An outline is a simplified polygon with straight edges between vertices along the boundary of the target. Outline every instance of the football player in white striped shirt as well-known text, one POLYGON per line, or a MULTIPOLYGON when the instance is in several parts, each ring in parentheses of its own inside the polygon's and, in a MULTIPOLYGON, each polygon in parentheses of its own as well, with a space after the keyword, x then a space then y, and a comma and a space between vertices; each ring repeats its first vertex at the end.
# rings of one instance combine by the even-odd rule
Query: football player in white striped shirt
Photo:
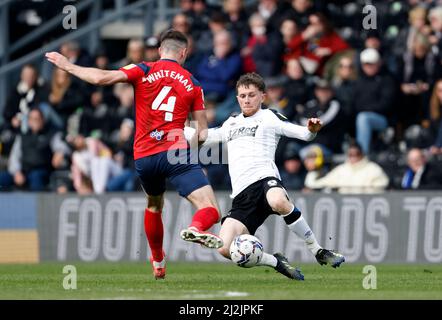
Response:
MULTIPOLYGON (((258 227, 263 224, 267 217, 271 214, 278 214, 283 217, 289 229, 305 241, 308 248, 320 264, 330 264, 334 269, 346 260, 341 254, 323 248, 319 245, 311 229, 302 216, 300 211, 290 200, 284 187, 274 160, 275 151, 280 137, 285 136, 308 141, 313 140, 322 125, 320 119, 314 118, 309 119, 305 127, 291 123, 282 115, 270 109, 261 109, 265 96, 265 86, 263 78, 254 72, 241 76, 236 85, 237 93, 237 99, 241 109, 241 114, 228 118, 220 128, 209 129, 205 145, 222 142, 227 143, 229 168, 229 172, 232 183, 232 208, 222 220, 222 226, 219 234, 224 243, 223 247, 217 250, 225 257, 230 259, 229 247, 233 239, 240 234, 254 234, 258 227)), ((303 276, 299 269, 292 267, 281 253, 272 254, 264 253, 259 265, 271 266, 284 275, 292 279, 302 280, 303 276)), ((186 137, 191 139, 193 129, 186 127, 186 137)))

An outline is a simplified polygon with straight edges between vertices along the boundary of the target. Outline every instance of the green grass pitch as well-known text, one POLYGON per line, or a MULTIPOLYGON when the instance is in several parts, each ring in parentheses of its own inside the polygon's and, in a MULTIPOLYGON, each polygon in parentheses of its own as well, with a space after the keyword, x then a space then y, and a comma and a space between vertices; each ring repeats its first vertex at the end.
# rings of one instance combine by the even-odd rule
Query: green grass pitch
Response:
POLYGON ((347 299, 442 299, 442 265, 377 265, 377 289, 365 290, 362 285, 365 275, 362 271, 364 265, 344 264, 336 270, 330 267, 310 264, 300 265, 305 277, 305 281, 296 281, 288 279, 267 267, 257 267, 249 269, 243 269, 230 264, 202 263, 185 263, 169 262, 167 268, 166 280, 154 280, 149 265, 138 263, 72 263, 77 269, 77 290, 67 290, 63 289, 63 278, 67 275, 62 272, 65 264, 55 263, 46 263, 31 265, 0 265, 0 299, 159 299, 163 300, 220 299, 237 299, 241 300, 254 299, 294 299, 347 299))

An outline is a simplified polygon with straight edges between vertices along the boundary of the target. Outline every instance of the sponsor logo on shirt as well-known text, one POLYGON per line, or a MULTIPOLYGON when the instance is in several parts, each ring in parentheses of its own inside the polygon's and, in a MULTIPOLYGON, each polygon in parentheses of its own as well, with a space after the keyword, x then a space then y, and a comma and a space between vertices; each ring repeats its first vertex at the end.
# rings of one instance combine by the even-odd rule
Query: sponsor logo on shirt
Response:
POLYGON ((257 129, 259 125, 257 125, 253 127, 242 127, 230 130, 229 133, 228 137, 228 141, 234 140, 235 139, 246 136, 250 136, 254 137, 256 133, 257 129))
POLYGON ((164 131, 160 131, 156 130, 150 133, 150 137, 159 141, 160 140, 161 140, 164 134, 164 131))

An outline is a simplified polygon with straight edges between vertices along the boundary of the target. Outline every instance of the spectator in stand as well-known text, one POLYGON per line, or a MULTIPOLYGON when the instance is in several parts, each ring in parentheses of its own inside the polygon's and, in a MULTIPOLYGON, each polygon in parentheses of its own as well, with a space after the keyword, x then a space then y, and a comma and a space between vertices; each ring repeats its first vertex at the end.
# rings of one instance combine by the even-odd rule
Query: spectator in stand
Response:
POLYGON ((93 65, 97 68, 104 70, 109 68, 109 59, 107 54, 105 50, 103 49, 99 49, 95 56, 95 65, 93 65))
POLYGON ((428 20, 430 21, 431 31, 429 39, 432 46, 432 50, 438 58, 439 62, 442 61, 442 6, 437 6, 430 10, 428 16, 428 20))
POLYGON ((197 73, 196 72, 197 67, 204 57, 204 53, 200 52, 195 49, 195 44, 192 36, 188 34, 187 38, 188 42, 187 53, 187 57, 185 62, 184 63, 184 68, 193 74, 197 73))
POLYGON ((228 29, 233 32, 237 41, 237 48, 238 50, 246 45, 249 30, 248 25, 248 17, 244 9, 244 5, 243 0, 224 0, 223 5, 223 11, 226 15, 228 20, 228 29))
POLYGON ((249 17, 256 13, 257 14, 264 18, 268 32, 279 31, 280 22, 286 11, 287 7, 284 2, 276 0, 260 0, 255 5, 249 8, 249 17))
POLYGON ((400 82, 401 95, 400 112, 398 112, 398 118, 401 128, 401 132, 413 124, 420 124, 426 115, 425 112, 429 99, 429 88, 433 85, 439 66, 434 55, 431 51, 429 42, 427 36, 419 33, 414 36, 411 50, 405 52, 402 56, 400 74, 399 78, 400 82))
POLYGON ((355 83, 354 94, 355 98, 354 100, 353 109, 356 114, 356 140, 366 155, 371 151, 372 136, 373 132, 381 132, 387 129, 388 125, 388 117, 391 113, 395 97, 395 85, 392 77, 381 69, 382 62, 378 51, 372 48, 368 48, 361 52, 360 59, 362 66, 362 71, 355 83))
POLYGON ((49 101, 53 108, 62 118, 64 123, 66 124, 69 117, 71 115, 79 108, 83 107, 88 92, 80 81, 72 81, 72 77, 68 73, 63 70, 58 68, 54 68, 51 86, 51 90, 49 96, 49 101))
MULTIPOLYGON (((396 76, 399 72, 398 62, 401 58, 392 54, 391 49, 387 46, 386 42, 382 40, 382 37, 378 30, 368 30, 363 36, 364 42, 362 48, 356 50, 355 55, 355 61, 356 69, 359 70, 361 69, 360 54, 364 49, 371 48, 377 50, 380 55, 382 62, 382 68, 389 73, 396 76)), ((404 51, 402 51, 400 55, 402 57, 404 51)))
POLYGON ((126 57, 113 64, 114 68, 117 68, 131 64, 136 64, 141 63, 144 59, 144 43, 141 39, 137 39, 133 38, 135 39, 130 39, 127 45, 127 48, 126 57))
POLYGON ((367 32, 367 33, 364 40, 364 49, 367 48, 372 48, 378 50, 378 51, 382 56, 383 49, 383 45, 380 34, 377 30, 371 30, 367 32))
POLYGON ((122 167, 122 172, 110 178, 107 183, 106 190, 111 192, 116 191, 123 191, 127 192, 134 191, 135 187, 135 181, 136 175, 134 166, 133 155, 134 125, 133 119, 124 119, 121 124, 120 129, 116 131, 117 135, 113 137, 110 143, 113 153, 113 159, 122 167))
POLYGON ((334 153, 342 153, 342 145, 346 128, 347 121, 345 117, 340 103, 334 97, 333 91, 329 82, 324 79, 317 79, 315 85, 314 94, 314 98, 310 100, 304 105, 297 105, 297 111, 296 122, 305 127, 309 118, 319 118, 322 123, 321 134, 318 134, 314 141, 301 150, 301 154, 307 152, 312 145, 318 145, 322 150, 325 157, 329 157, 334 153))
POLYGON ((28 120, 29 130, 16 136, 9 158, 8 171, 0 173, 0 190, 4 190, 10 187, 14 186, 32 191, 44 191, 49 181, 49 177, 52 170, 62 167, 65 162, 65 156, 69 154, 70 150, 66 143, 63 142, 61 132, 56 132, 48 128, 45 124, 44 116, 39 108, 30 109, 28 120))
POLYGON ((435 140, 433 144, 430 149, 430 152, 435 155, 442 154, 442 79, 439 79, 435 84, 433 90, 430 101, 429 114, 429 120, 426 126, 430 127, 435 137, 435 140))
POLYGON ((290 113, 291 109, 292 111, 294 107, 289 105, 289 100, 286 94, 285 89, 285 85, 288 80, 286 76, 281 75, 279 76, 265 78, 266 90, 266 97, 264 103, 267 107, 277 111, 283 115, 287 117, 287 113, 290 113))
POLYGON ((179 6, 180 8, 180 12, 189 16, 190 17, 193 13, 193 0, 180 0, 179 6))
POLYGON ((51 126, 55 129, 62 129, 63 123, 61 118, 47 102, 49 90, 42 79, 39 79, 39 75, 37 70, 34 65, 27 64, 22 67, 20 75, 20 80, 14 90, 11 91, 3 110, 3 115, 5 123, 5 128, 17 132, 27 133, 28 125, 27 117, 31 108, 37 107, 42 111, 49 126, 51 126))
MULTIPOLYGON (((335 96, 341 104, 345 114, 348 117, 354 118, 353 110, 352 110, 354 98, 354 92, 355 82, 357 78, 357 71, 355 67, 354 58, 350 55, 345 55, 340 58, 338 62, 338 68, 335 75, 332 80, 332 86, 335 93, 335 96)), ((354 124, 351 126, 354 127, 354 124)))
POLYGON ((247 41, 246 46, 242 48, 241 52, 240 52, 242 60, 243 71, 244 73, 251 72, 256 72, 257 67, 255 62, 253 58, 253 51, 255 43, 257 38, 265 36, 266 29, 265 28, 265 20, 262 16, 257 13, 254 14, 249 17, 249 27, 251 31, 251 34, 247 41), (253 43, 251 42, 254 38, 253 43))
POLYGON ((88 52, 80 47, 79 43, 75 41, 70 41, 62 44, 60 48, 60 53, 67 57, 70 62, 85 67, 92 66, 93 61, 88 52))
POLYGON ((294 19, 301 29, 303 29, 307 27, 309 23, 309 16, 315 13, 314 4, 312 0, 292 0, 291 3, 291 7, 288 13, 289 16, 293 19, 294 19))
MULTIPOLYGON (((313 86, 312 80, 309 76, 305 75, 304 71, 298 59, 291 59, 286 62, 286 74, 288 78, 288 82, 286 84, 286 90, 285 90, 290 101, 290 105, 294 107, 299 104, 304 105, 310 97, 311 93, 313 90, 312 86, 313 86)), ((296 109, 294 108, 290 110, 287 110, 286 115, 290 121, 293 121, 296 114, 296 109)))
POLYGON ((101 90, 95 90, 90 97, 90 101, 84 109, 81 115, 80 124, 80 133, 86 136, 88 136, 93 133, 102 139, 107 137, 107 135, 110 131, 111 121, 111 111, 110 106, 106 104, 103 100, 103 94, 101 90))
POLYGON ((408 20, 409 24, 401 30, 392 47, 393 52, 397 57, 401 57, 405 51, 413 51, 413 45, 415 42, 415 37, 419 34, 423 34, 428 35, 431 33, 431 29, 427 22, 427 11, 423 6, 419 6, 414 8, 409 11, 409 18, 408 20))
POLYGON ((111 117, 110 130, 111 132, 118 131, 122 124, 125 119, 130 119, 134 120, 134 93, 133 88, 130 84, 124 83, 118 83, 115 87, 115 93, 119 100, 118 107, 112 112, 111 117))
MULTIPOLYGON (((103 86, 99 87, 93 87, 92 92, 94 91, 98 91, 102 93, 103 97, 103 101, 110 106, 114 106, 118 103, 117 102, 116 98, 113 93, 113 86, 103 86)), ((95 67, 103 70, 107 70, 110 69, 109 64, 109 59, 107 54, 104 49, 100 49, 96 54, 95 59, 95 67)))
POLYGON ((349 45, 336 33, 327 18, 321 13, 316 13, 309 16, 309 25, 303 32, 295 36, 290 42, 287 47, 288 51, 287 58, 295 58, 299 59, 305 71, 310 74, 314 74, 322 75, 323 68, 328 59, 338 52, 349 49, 349 45))
POLYGON ((251 35, 247 42, 247 46, 241 50, 241 55, 243 62, 243 72, 247 73, 252 72, 256 72, 265 77, 269 77, 281 74, 282 66, 281 56, 283 52, 283 44, 282 39, 278 32, 268 31, 266 27, 265 19, 261 15, 256 13, 251 16, 249 20, 249 24, 251 31, 251 35))
MULTIPOLYGON (((232 90, 228 95, 224 101, 215 105, 214 110, 213 118, 210 124, 209 121, 209 128, 220 126, 222 125, 224 121, 228 119, 233 114, 237 114, 241 113, 237 100, 236 95, 236 90, 232 90)), ((210 112, 208 111, 208 121, 210 112)))
POLYGON ((200 35, 207 29, 209 22, 210 18, 214 12, 220 12, 221 10, 208 5, 205 0, 193 0, 193 4, 191 20, 192 21, 191 25, 192 35, 196 41, 199 41, 200 35))
POLYGON ((85 195, 92 194, 94 189, 92 185, 90 165, 90 159, 89 154, 87 149, 86 138, 81 135, 77 135, 74 137, 72 137, 72 146, 74 150, 72 157, 71 172, 73 187, 76 192, 80 195, 85 195))
MULTIPOLYGON (((275 86, 275 88, 270 88, 269 94, 274 98, 269 100, 280 100, 276 108, 291 122, 295 122, 297 114, 296 106, 305 104, 309 97, 309 91, 313 91, 304 74, 302 68, 297 60, 288 60, 286 70, 288 76, 279 76, 266 79, 271 80, 270 87, 275 86), (282 84, 282 89, 279 88, 282 84)), ((281 137, 275 155, 276 163, 279 167, 284 165, 284 156, 287 145, 297 146, 297 153, 302 147, 303 143, 296 139, 281 137)))
POLYGON ((100 140, 95 137, 90 137, 86 138, 82 135, 78 135, 73 140, 75 150, 72 155, 72 162, 71 171, 74 189, 80 194, 90 194, 93 192, 97 194, 101 194, 105 192, 107 185, 111 178, 119 175, 123 172, 121 165, 113 159, 111 149, 100 140))
POLYGON ((306 174, 306 171, 304 167, 297 151, 296 146, 292 146, 290 141, 286 146, 284 155, 283 156, 283 167, 280 171, 281 175, 281 179, 288 190, 301 190, 304 186, 304 182, 306 174))
POLYGON ((285 45, 289 45, 288 44, 292 39, 292 38, 300 32, 300 30, 295 20, 289 17, 286 17, 282 19, 281 24, 279 30, 282 36, 283 41, 285 45))
POLYGON ((145 48, 144 57, 145 57, 144 61, 149 62, 154 62, 158 60, 160 58, 158 50, 159 46, 159 41, 157 37, 154 36, 148 37, 145 42, 145 48))
POLYGON ((290 42, 296 35, 300 33, 298 26, 295 21, 291 18, 290 18, 285 17, 282 21, 279 29, 281 36, 282 34, 282 39, 284 47, 284 52, 282 57, 285 63, 289 60, 290 56, 290 52, 287 48, 287 47, 290 42))
MULTIPOLYGON (((196 50, 203 53, 209 53, 213 50, 214 42, 214 38, 217 33, 222 32, 231 32, 227 30, 227 24, 228 22, 226 16, 221 12, 214 12, 211 16, 208 24, 209 28, 206 30, 201 32, 199 37, 196 43, 196 50)), ((232 44, 232 49, 236 51, 237 44, 237 40, 234 33, 230 33, 230 36, 232 44)))
POLYGON ((321 178, 317 170, 310 170, 313 168, 309 164, 305 165, 308 171, 305 181, 305 186, 310 189, 336 189, 340 193, 348 194, 363 193, 367 194, 384 192, 389 183, 389 179, 380 166, 375 163, 370 161, 365 157, 361 147, 357 144, 351 144, 348 149, 346 162, 338 166, 321 178))
MULTIPOLYGON (((329 158, 325 158, 321 148, 317 145, 313 145, 312 147, 308 149, 308 152, 304 152, 300 157, 303 165, 306 171, 305 177, 303 178, 307 178, 307 174, 312 171, 315 171, 318 177, 322 177, 326 175, 330 171, 329 158)), ((303 184, 304 186, 303 191, 306 192, 312 191, 309 189, 305 186, 305 179, 304 179, 303 184)), ((295 151, 298 153, 299 155, 299 151, 295 151)))
POLYGON ((239 54, 233 51, 230 33, 226 31, 222 31, 214 34, 214 44, 213 53, 205 56, 199 65, 196 72, 195 77, 200 81, 205 93, 205 96, 211 99, 219 102, 224 100, 227 96, 234 88, 235 82, 241 70, 241 60, 239 54))
MULTIPOLYGON (((70 62, 84 67, 91 67, 94 62, 92 58, 89 53, 85 50, 81 48, 79 43, 75 41, 69 41, 61 45, 60 49, 60 53, 67 57, 70 62)), ((82 88, 83 95, 90 95, 93 90, 92 86, 81 81, 75 77, 70 77, 70 80, 76 88, 78 86, 82 88)), ((52 72, 52 77, 54 73, 54 69, 51 64, 52 72)))
POLYGON ((428 162, 426 157, 421 149, 413 148, 408 151, 407 157, 407 161, 408 167, 406 171, 403 176, 401 185, 402 189, 409 189, 430 190, 435 189, 439 190, 442 189, 442 172, 439 166, 428 162))
POLYGON ((191 24, 189 16, 183 13, 177 13, 173 18, 171 26, 174 29, 185 34, 186 35, 190 35, 191 33, 191 24))
MULTIPOLYGON (((87 50, 81 48, 80 44, 76 41, 70 41, 63 43, 60 47, 60 53, 67 57, 70 62, 77 64, 84 67, 89 67, 93 65, 93 60, 87 50)), ((53 66, 49 64, 49 75, 53 73, 53 66)), ((73 81, 80 81, 73 77, 73 81)))

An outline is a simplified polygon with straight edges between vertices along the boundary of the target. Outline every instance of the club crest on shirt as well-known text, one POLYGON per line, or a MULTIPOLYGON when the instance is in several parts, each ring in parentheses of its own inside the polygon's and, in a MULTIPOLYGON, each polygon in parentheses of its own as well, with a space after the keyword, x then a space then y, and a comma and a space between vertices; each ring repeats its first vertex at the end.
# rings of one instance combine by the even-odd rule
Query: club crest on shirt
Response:
POLYGON ((275 180, 270 180, 267 182, 268 186, 273 187, 277 185, 277 181, 275 180))
POLYGON ((229 141, 242 137, 246 136, 250 136, 254 137, 259 126, 260 125, 257 125, 253 127, 243 127, 232 129, 229 131, 228 140, 229 141))
POLYGON ((150 137, 155 139, 159 141, 160 140, 161 140, 164 134, 164 131, 160 131, 156 130, 150 133, 150 137))

